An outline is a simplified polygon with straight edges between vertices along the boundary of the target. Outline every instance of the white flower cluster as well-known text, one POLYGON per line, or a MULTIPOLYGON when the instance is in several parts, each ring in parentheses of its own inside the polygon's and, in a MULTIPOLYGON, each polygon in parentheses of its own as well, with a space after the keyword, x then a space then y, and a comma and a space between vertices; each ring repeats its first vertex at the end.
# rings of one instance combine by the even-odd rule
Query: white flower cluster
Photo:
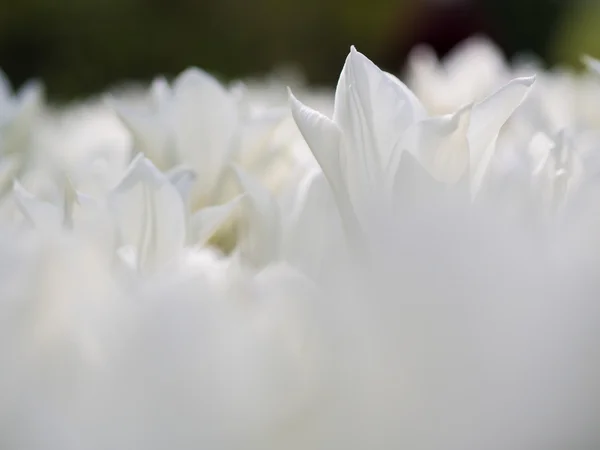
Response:
POLYGON ((544 71, 531 65, 509 67, 489 43, 474 41, 441 63, 425 52, 415 53, 407 86, 351 48, 334 94, 295 91, 296 95, 324 112, 313 110, 290 93, 288 105, 280 104, 279 85, 228 88, 198 69, 187 70, 171 83, 158 78, 144 95, 114 95, 101 102, 54 112, 44 103, 40 86, 32 83, 14 94, 0 78, 0 448, 8 450, 185 450, 339 450, 394 449, 427 450, 532 450, 597 448, 600 443, 600 111, 600 63, 588 58, 588 75, 544 71))

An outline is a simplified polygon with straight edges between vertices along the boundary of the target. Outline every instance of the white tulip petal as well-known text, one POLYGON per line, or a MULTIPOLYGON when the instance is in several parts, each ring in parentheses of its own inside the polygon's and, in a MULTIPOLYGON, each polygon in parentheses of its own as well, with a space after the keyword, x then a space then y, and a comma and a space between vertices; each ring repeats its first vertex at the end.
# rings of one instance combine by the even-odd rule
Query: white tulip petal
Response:
POLYGON ((59 230, 62 226, 62 217, 60 209, 58 206, 38 199, 24 188, 18 181, 14 181, 13 195, 15 202, 25 218, 29 221, 31 225, 41 230, 59 230))
POLYGON ((280 259, 281 234, 281 220, 279 208, 276 201, 267 189, 251 176, 238 167, 233 166, 233 170, 240 185, 246 194, 242 200, 246 210, 247 230, 240 243, 240 247, 247 260, 258 267, 280 259))
POLYGON ((414 97, 400 81, 385 73, 352 47, 344 66, 336 90, 333 120, 341 129, 345 137, 347 166, 345 171, 349 174, 349 179, 355 179, 367 186, 380 184, 383 179, 383 167, 387 167, 398 142, 407 128, 421 116, 421 111, 414 105, 419 104, 414 97))
POLYGON ((191 169, 184 166, 178 166, 170 170, 165 174, 170 183, 175 187, 186 204, 189 200, 190 194, 197 177, 196 173, 191 169))
POLYGON ((240 121, 237 102, 233 96, 213 77, 198 69, 188 69, 179 76, 173 84, 173 110, 172 115, 175 144, 181 154, 185 155, 187 164, 198 174, 198 180, 196 186, 199 192, 206 193, 214 186, 236 148, 237 130, 240 121))
POLYGON ((322 114, 312 109, 298 101, 290 91, 289 92, 290 104, 294 120, 314 156, 324 173, 336 193, 342 192, 346 190, 345 181, 343 176, 344 164, 340 151, 341 141, 341 131, 333 121, 322 114))
POLYGON ((162 108, 168 107, 168 103, 172 98, 172 92, 170 87, 167 81, 164 77, 159 77, 154 80, 151 85, 150 90, 151 97, 154 102, 156 108, 160 110, 162 108))
POLYGON ((469 125, 468 136, 470 156, 471 191, 473 197, 477 193, 482 183, 488 167, 494 153, 497 139, 501 128, 520 105, 530 91, 536 77, 525 77, 515 79, 481 102, 474 105, 472 111, 469 125))
POLYGON ((138 266, 143 269, 153 270, 160 266, 174 261, 179 255, 185 243, 186 232, 185 211, 183 201, 178 191, 167 179, 150 161, 141 154, 135 158, 123 180, 112 192, 109 201, 114 214, 120 233, 122 245, 133 245, 136 249, 136 253, 139 259, 138 266))
POLYGON ((37 80, 30 80, 25 83, 17 92, 16 96, 18 100, 24 107, 36 109, 40 107, 43 99, 44 88, 41 82, 37 80))
POLYGON ((325 176, 320 170, 315 170, 308 174, 298 187, 295 207, 287 219, 284 232, 285 236, 283 250, 286 260, 312 279, 317 279, 325 273, 328 258, 338 255, 343 247, 344 240, 339 231, 343 229, 334 196, 325 176))
POLYGON ((244 195, 235 198, 226 204, 202 208, 193 215, 190 220, 189 241, 194 244, 200 246, 204 246, 222 225, 229 220, 239 206, 240 202, 244 195))
POLYGON ((133 138, 135 152, 145 154, 159 165, 163 167, 167 167, 171 164, 176 164, 178 159, 174 153, 169 151, 169 132, 161 122, 160 118, 149 113, 139 112, 118 103, 119 102, 109 100, 108 102, 116 113, 123 124, 130 132, 133 138))
POLYGON ((146 183, 154 188, 158 188, 167 182, 167 178, 156 167, 153 163, 142 154, 140 152, 131 162, 123 178, 119 184, 115 189, 116 192, 130 190, 135 185, 141 182, 146 183))
POLYGON ((545 133, 539 132, 534 135, 528 147, 528 152, 532 162, 532 176, 535 176, 543 171, 546 164, 551 153, 554 143, 545 133))
POLYGON ((299 102, 290 92, 290 101, 293 117, 299 129, 328 181, 335 196, 339 211, 344 219, 344 224, 349 227, 347 231, 353 233, 357 233, 358 221, 351 202, 346 170, 346 155, 342 154, 342 141, 341 131, 333 121, 299 102))
POLYGON ((395 176, 393 188, 393 206, 398 214, 413 215, 416 209, 433 205, 440 197, 447 188, 444 184, 434 179, 431 175, 418 161, 410 152, 404 151, 400 159, 397 172, 395 176))
MULTIPOLYGON (((469 149, 466 135, 471 113, 470 107, 465 107, 453 114, 425 119, 419 122, 406 133, 405 149, 413 153, 417 158, 438 181, 446 183, 457 183, 469 171, 469 149)), ((397 154, 389 167, 393 170, 398 171, 397 154)))

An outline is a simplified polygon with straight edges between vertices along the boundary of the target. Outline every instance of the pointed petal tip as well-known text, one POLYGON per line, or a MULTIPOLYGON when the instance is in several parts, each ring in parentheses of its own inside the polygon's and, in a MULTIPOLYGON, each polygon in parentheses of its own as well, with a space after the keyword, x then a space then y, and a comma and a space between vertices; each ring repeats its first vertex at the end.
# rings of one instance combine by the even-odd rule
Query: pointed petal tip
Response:
POLYGON ((365 55, 358 51, 356 47, 353 44, 350 48, 350 51, 348 55, 347 59, 355 64, 367 58, 365 55))
POLYGON ((172 91, 176 94, 182 92, 182 90, 204 88, 212 88, 222 92, 227 92, 223 84, 215 76, 208 72, 197 67, 193 66, 181 72, 174 80, 171 85, 172 91))
POLYGON ((348 54, 346 58, 346 64, 344 68, 345 71, 346 69, 346 65, 348 64, 352 66, 356 66, 361 64, 365 62, 364 61, 368 59, 365 55, 358 51, 354 45, 352 45, 348 54))
POLYGON ((157 75, 152 81, 151 86, 159 86, 168 85, 169 84, 167 78, 163 75, 157 75))
POLYGON ((298 120, 300 120, 300 115, 310 109, 305 105, 301 101, 297 99, 289 87, 288 88, 288 97, 289 105, 293 119, 298 125, 298 120))
POLYGON ((164 174, 141 152, 138 152, 130 162, 126 171, 117 185, 114 189, 116 192, 120 192, 130 189, 135 184, 140 181, 148 182, 152 184, 156 187, 162 185, 167 180, 164 174))
POLYGON ((297 98, 288 86, 288 103, 293 117, 295 121, 299 113, 308 107, 297 98))

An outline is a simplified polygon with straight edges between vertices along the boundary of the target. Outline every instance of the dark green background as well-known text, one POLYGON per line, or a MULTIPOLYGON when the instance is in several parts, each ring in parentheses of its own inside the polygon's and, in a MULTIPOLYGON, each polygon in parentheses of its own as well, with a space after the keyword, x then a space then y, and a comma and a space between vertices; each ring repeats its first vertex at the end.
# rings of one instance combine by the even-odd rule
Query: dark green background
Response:
MULTIPOLYGON (((350 44, 354 44, 377 62, 385 64, 384 56, 399 30, 412 27, 417 1, 385 0, 0 0, 0 66, 16 85, 31 77, 42 78, 52 99, 64 99, 95 93, 126 80, 147 81, 157 74, 174 75, 190 65, 200 66, 225 79, 256 75, 269 71, 279 63, 295 63, 303 68, 310 82, 329 85, 335 81, 350 44)), ((533 51, 551 61, 573 60, 568 43, 573 30, 563 24, 566 17, 577 23, 577 15, 573 13, 575 1, 541 0, 485 0, 481 5, 486 17, 499 32, 498 37, 508 54, 524 50, 533 51)), ((581 48, 584 38, 573 38, 581 48)), ((399 67, 385 67, 393 71, 399 67)))

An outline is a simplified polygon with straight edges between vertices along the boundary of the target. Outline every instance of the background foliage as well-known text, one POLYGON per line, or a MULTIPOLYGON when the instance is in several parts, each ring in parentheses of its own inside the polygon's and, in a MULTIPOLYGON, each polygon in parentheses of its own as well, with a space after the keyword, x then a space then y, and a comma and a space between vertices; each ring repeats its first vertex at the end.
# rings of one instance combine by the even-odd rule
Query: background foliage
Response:
MULTIPOLYGON (((403 39, 410 40, 411 33, 427 16, 417 14, 423 3, 417 0, 5 0, 0 0, 0 65, 16 85, 31 77, 41 77, 45 82, 52 98, 65 98, 97 92, 124 80, 147 80, 159 73, 174 75, 190 65, 200 66, 224 78, 242 77, 262 74, 282 64, 297 64, 312 83, 331 84, 337 77, 340 65, 352 43, 390 71, 399 69, 403 55, 389 59, 390 51, 403 39)), ((600 9, 593 20, 581 7, 575 8, 575 0, 485 0, 472 3, 481 10, 496 38, 509 55, 525 50, 540 54, 550 61, 574 61, 573 54, 586 46, 586 42, 600 42, 595 36, 600 34, 600 9), (580 21, 579 17, 586 17, 587 37, 572 38, 580 21), (562 17, 567 17, 570 25, 562 25, 562 17)))

